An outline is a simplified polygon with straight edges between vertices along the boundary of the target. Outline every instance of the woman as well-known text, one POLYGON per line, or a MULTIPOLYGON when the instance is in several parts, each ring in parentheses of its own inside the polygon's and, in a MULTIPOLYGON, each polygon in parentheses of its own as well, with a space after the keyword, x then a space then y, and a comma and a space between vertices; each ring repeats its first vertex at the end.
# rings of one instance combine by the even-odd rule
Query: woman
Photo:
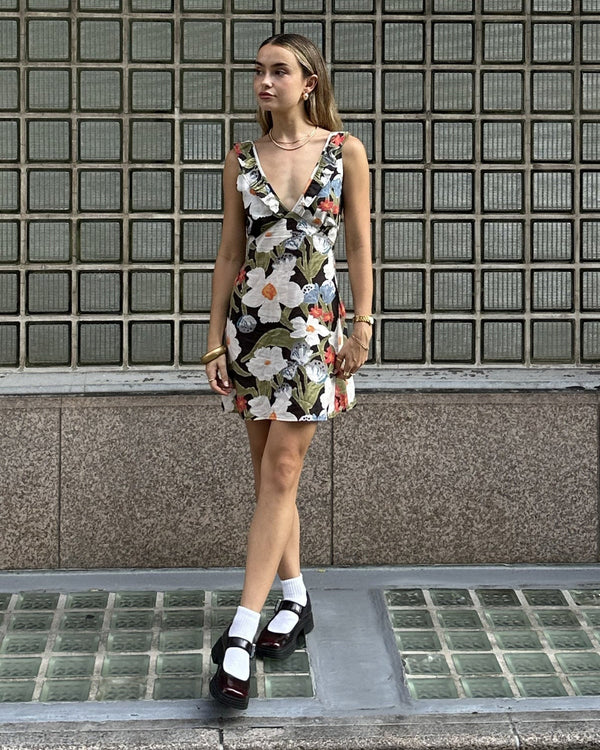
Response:
POLYGON ((253 655, 284 659, 295 650, 299 636, 313 629, 311 604, 300 571, 300 533, 296 497, 303 461, 318 423, 355 405, 352 376, 367 359, 372 326, 371 310, 372 284, 368 163, 362 142, 342 131, 322 56, 310 40, 296 34, 282 34, 264 41, 256 58, 254 86, 263 136, 255 142, 238 143, 227 155, 224 168, 224 215, 222 239, 214 269, 208 350, 203 359, 211 389, 222 396, 225 410, 237 410, 245 420, 253 464, 257 502, 249 533, 243 593, 233 622, 213 648, 212 657, 218 668, 210 683, 211 696, 229 706, 242 709, 248 706, 250 662, 253 655), (345 312, 336 285, 333 246, 338 227, 343 194, 347 256, 356 314, 352 336, 345 338, 345 312), (283 585, 283 601, 254 644, 261 611, 277 572, 283 585))

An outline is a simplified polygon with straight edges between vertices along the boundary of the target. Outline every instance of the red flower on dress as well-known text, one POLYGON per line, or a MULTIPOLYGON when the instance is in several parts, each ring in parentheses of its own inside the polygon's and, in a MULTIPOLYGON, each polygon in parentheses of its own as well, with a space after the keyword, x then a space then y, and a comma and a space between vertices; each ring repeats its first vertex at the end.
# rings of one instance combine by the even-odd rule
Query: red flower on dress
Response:
POLYGON ((348 407, 348 398, 346 392, 342 393, 341 388, 336 385, 335 391, 335 395, 334 410, 337 412, 344 410, 348 407))
POLYGON ((244 413, 247 409, 247 401, 245 397, 243 396, 236 396, 235 401, 236 408, 239 413, 244 413))
POLYGON ((334 208, 334 204, 333 200, 329 199, 324 199, 319 202, 318 207, 320 210, 327 211, 332 211, 334 208))
POLYGON ((325 312, 323 312, 322 318, 323 322, 329 322, 333 321, 334 317, 333 312, 329 311, 325 312))
POLYGON ((242 153, 241 145, 239 143, 235 143, 233 148, 235 152, 239 157, 242 153))
POLYGON ((235 281, 235 285, 239 285, 243 282, 246 277, 246 269, 243 267, 239 272, 237 276, 235 281))
POLYGON ((337 133, 331 140, 331 144, 334 146, 338 146, 342 145, 345 139, 345 135, 341 133, 337 133))
POLYGON ((328 346, 325 351, 325 353, 324 360, 326 364, 333 364, 335 361, 335 351, 332 346, 328 346))
POLYGON ((340 300, 339 303, 339 313, 340 317, 345 318, 346 314, 346 311, 345 306, 342 300, 340 300))
POLYGON ((313 306, 310 310, 310 315, 311 315, 316 318, 321 318, 323 315, 323 310, 321 307, 317 306, 313 306))

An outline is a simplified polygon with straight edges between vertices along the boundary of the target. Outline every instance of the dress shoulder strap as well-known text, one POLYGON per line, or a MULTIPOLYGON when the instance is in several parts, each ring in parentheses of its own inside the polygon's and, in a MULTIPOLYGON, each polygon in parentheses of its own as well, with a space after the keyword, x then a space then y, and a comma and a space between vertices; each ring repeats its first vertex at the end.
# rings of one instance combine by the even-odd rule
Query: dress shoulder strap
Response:
POLYGON ((236 142, 233 147, 238 159, 241 169, 243 170, 252 168, 255 165, 248 163, 254 160, 254 156, 252 150, 253 142, 249 140, 248 141, 236 142))

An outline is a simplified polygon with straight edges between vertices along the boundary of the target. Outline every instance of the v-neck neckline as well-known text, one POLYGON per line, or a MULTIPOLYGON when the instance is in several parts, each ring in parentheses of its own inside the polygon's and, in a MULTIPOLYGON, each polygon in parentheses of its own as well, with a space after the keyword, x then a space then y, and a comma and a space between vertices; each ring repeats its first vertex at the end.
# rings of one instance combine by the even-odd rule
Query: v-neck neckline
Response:
POLYGON ((264 181, 271 193, 277 200, 280 206, 287 215, 294 212, 301 200, 305 197, 315 178, 324 156, 327 147, 332 137, 338 131, 331 131, 327 137, 316 163, 307 182, 306 186, 304 190, 291 208, 287 207, 280 198, 274 189, 261 164, 255 142, 252 142, 252 149, 258 169, 264 181))

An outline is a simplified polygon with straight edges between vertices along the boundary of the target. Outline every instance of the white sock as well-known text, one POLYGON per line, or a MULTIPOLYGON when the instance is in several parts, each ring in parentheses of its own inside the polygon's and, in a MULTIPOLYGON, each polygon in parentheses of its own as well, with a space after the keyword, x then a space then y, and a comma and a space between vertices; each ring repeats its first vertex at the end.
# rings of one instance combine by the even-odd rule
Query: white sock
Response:
MULTIPOLYGON (((302 574, 294 578, 282 580, 283 599, 293 601, 304 607, 307 602, 307 595, 302 574)), ((295 626, 298 622, 299 618, 297 614, 288 610, 281 610, 268 625, 268 630, 275 633, 289 633, 295 626)))
MULTIPOLYGON (((229 636, 243 638, 253 643, 260 621, 260 613, 253 611, 242 606, 238 606, 233 621, 229 629, 229 636)), ((250 675, 250 657, 247 651, 238 647, 230 647, 226 649, 223 664, 224 671, 233 676, 241 680, 248 680, 250 675)))

